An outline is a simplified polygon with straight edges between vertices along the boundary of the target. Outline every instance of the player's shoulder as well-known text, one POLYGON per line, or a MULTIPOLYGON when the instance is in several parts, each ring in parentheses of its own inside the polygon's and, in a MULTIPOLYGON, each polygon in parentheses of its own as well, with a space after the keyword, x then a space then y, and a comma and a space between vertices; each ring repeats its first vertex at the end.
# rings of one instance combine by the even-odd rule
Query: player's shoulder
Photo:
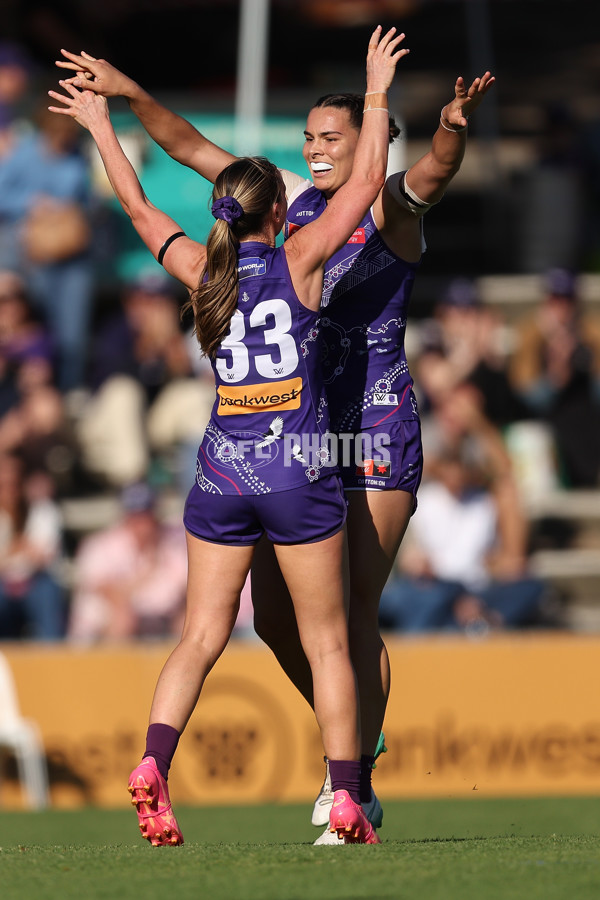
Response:
POLYGON ((289 205, 306 191, 313 186, 311 181, 288 170, 280 169, 280 173, 282 177, 285 187, 287 200, 289 205))
POLYGON ((411 188, 407 180, 407 169, 403 171, 391 174, 387 177, 384 189, 393 200, 400 206, 420 218, 430 209, 433 204, 423 201, 411 188))

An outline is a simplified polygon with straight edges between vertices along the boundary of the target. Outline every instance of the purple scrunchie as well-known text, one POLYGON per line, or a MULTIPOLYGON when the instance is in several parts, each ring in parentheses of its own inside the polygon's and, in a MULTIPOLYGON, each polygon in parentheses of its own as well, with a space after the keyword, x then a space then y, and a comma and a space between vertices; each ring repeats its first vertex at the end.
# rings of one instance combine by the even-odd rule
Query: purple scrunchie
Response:
POLYGON ((239 202, 234 198, 230 196, 225 196, 216 200, 211 207, 211 212, 215 219, 222 219, 230 226, 243 215, 243 209, 239 202))

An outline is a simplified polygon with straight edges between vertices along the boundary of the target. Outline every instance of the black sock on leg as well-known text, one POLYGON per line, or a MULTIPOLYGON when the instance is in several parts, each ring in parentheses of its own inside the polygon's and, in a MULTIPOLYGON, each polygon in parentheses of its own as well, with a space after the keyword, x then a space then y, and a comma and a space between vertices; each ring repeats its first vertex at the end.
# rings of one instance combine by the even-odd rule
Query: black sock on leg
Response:
POLYGON ((372 786, 371 781, 372 771, 375 760, 374 756, 363 754, 360 761, 360 803, 366 803, 370 802, 372 793, 372 786))

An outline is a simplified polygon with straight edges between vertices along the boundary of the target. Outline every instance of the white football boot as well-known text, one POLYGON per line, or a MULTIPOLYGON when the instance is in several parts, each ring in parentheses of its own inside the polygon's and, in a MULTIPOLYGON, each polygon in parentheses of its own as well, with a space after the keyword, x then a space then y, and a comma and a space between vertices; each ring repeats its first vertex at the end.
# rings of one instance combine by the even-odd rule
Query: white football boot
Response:
MULTIPOLYGON (((324 757, 326 768, 325 778, 320 792, 315 801, 311 821, 314 826, 326 827, 324 831, 315 841, 313 845, 335 845, 340 846, 344 845, 344 840, 339 838, 336 832, 330 832, 329 823, 330 812, 333 804, 333 794, 328 758, 324 757)), ((383 811, 375 792, 371 788, 371 799, 366 803, 361 804, 366 817, 375 829, 382 827, 383 811)), ((387 751, 384 742, 384 736, 382 731, 376 750, 376 758, 382 753, 387 751)))
POLYGON ((326 772, 324 782, 316 799, 314 805, 311 820, 312 824, 317 827, 329 826, 330 812, 333 802, 333 793, 328 759, 324 756, 324 761, 326 765, 326 772))

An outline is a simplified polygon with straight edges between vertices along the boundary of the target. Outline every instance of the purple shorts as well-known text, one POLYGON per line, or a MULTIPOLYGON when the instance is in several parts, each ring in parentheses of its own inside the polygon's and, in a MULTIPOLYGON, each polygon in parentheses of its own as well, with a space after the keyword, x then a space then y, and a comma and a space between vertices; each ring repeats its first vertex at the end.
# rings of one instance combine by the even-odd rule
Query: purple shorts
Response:
POLYGON ((368 490, 400 490, 412 493, 415 499, 422 475, 423 458, 420 421, 415 419, 397 421, 383 429, 380 425, 363 429, 360 436, 355 436, 353 447, 355 459, 337 459, 345 491, 368 490), (365 452, 360 452, 361 443, 365 452))
POLYGON ((275 544, 304 544, 324 540, 341 530, 346 520, 347 505, 341 481, 336 473, 298 488, 266 494, 226 495, 204 492, 195 483, 187 497, 183 519, 186 530, 195 537, 208 542, 230 545, 255 545, 264 534, 275 544))

